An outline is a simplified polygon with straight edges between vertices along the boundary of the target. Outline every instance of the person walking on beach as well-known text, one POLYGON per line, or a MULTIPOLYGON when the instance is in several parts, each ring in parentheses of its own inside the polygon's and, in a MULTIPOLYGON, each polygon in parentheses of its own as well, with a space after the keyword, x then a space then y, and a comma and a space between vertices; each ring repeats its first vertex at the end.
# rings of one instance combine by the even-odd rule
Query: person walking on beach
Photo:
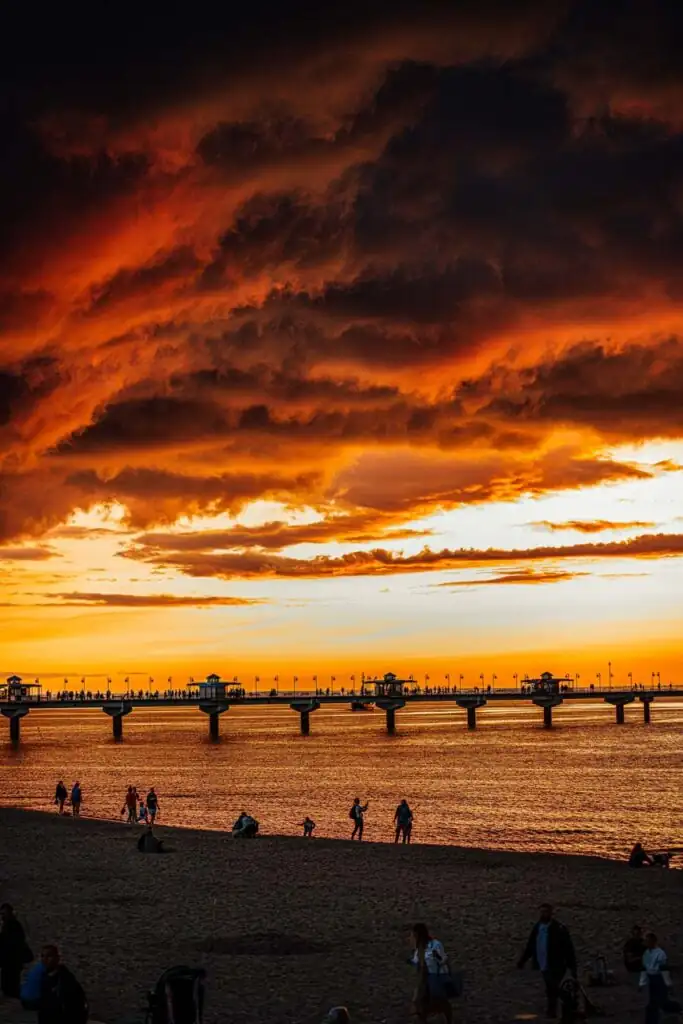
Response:
POLYGON ((643 957, 643 971, 640 982, 642 987, 647 987, 648 993, 648 1001, 645 1017, 645 1024, 659 1024, 661 1013, 674 1014, 682 1012, 683 1006, 671 998, 668 990, 671 986, 671 981, 667 966, 667 954, 659 947, 657 937, 654 933, 650 932, 645 937, 646 948, 643 957))
POLYGON ((541 904, 539 919, 532 929, 526 945, 517 965, 520 970, 530 958, 534 968, 541 971, 545 985, 547 1004, 547 1017, 553 1019, 557 1018, 557 1009, 560 985, 567 971, 576 979, 577 971, 575 950, 568 929, 554 918, 553 907, 547 903, 541 904))
POLYGON ((76 781, 73 786, 71 792, 71 801, 73 817, 80 817, 80 810, 82 802, 82 789, 79 781, 76 781))
POLYGON ((54 802, 58 807, 58 811, 61 816, 64 812, 64 805, 68 795, 67 790, 62 780, 58 781, 55 792, 54 802))
POLYGON ((87 1024, 89 1010, 84 991, 72 972, 61 962, 58 948, 54 945, 47 945, 42 949, 41 960, 43 969, 40 980, 40 993, 37 1006, 38 1016, 38 1024, 87 1024))
POLYGON ((362 806, 359 796, 354 799, 353 805, 349 813, 349 818, 354 821, 354 826, 351 837, 351 841, 358 836, 358 840, 362 842, 364 827, 364 813, 368 811, 369 802, 362 806))
POLYGON ((403 844, 410 843, 411 837, 413 818, 413 814, 406 800, 404 798, 395 810, 394 821, 396 826, 395 835, 395 844, 399 842, 401 836, 403 844))
POLYGON ((316 823, 307 815, 301 825, 303 828, 303 838, 311 838, 314 830, 316 827, 316 823))
POLYGON ((159 810, 158 798, 153 786, 149 791, 146 798, 147 813, 148 813, 150 824, 153 825, 159 810))
POLYGON ((20 995, 20 982, 22 967, 33 960, 33 955, 27 944, 23 927, 15 915, 13 907, 9 903, 5 903, 0 906, 0 989, 5 996, 18 999, 20 995))
POLYGON ((642 971, 643 967, 643 955, 646 949, 646 946, 641 926, 635 924, 632 929, 629 937, 626 941, 623 948, 623 955, 624 965, 628 973, 638 973, 642 971))
POLYGON ((126 793, 124 805, 122 809, 122 814, 127 813, 127 823, 131 824, 135 824, 137 819, 137 792, 134 787, 129 785, 126 793))
POLYGON ((413 998, 414 1011, 420 1021, 426 1022, 431 1016, 442 1015, 448 1024, 452 1022, 452 1009, 449 1000, 457 995, 455 981, 451 975, 446 952, 442 943, 431 936, 426 925, 421 922, 413 926, 412 933, 415 949, 410 962, 418 968, 418 981, 413 998))

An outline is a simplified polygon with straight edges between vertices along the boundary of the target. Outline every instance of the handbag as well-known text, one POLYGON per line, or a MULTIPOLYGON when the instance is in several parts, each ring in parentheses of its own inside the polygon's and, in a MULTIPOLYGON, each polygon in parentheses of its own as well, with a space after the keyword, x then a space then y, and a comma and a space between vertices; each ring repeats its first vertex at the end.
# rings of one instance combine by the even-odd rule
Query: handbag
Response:
POLYGON ((446 999, 452 999, 459 998, 463 992, 463 976, 462 971, 452 971, 447 965, 447 972, 439 975, 442 992, 446 999))

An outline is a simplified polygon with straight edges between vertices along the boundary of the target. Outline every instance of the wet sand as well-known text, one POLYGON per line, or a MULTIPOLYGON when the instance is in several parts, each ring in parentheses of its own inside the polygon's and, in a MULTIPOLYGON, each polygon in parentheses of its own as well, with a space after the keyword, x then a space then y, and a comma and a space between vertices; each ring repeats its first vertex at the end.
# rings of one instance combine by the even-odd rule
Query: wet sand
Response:
MULTIPOLYGON (((656 929, 673 965, 683 964, 682 896, 683 871, 630 871, 625 865, 596 858, 493 852, 415 844, 409 847, 266 836, 238 843, 221 833, 160 827, 156 830, 171 852, 162 856, 143 856, 134 847, 139 830, 122 824, 0 808, 0 900, 13 902, 36 952, 45 941, 56 941, 89 995, 93 1017, 109 1024, 132 1024, 143 1019, 145 993, 166 967, 180 963, 204 965, 208 972, 206 1022, 318 1022, 332 1004, 348 1004, 355 1022, 408 1022, 414 975, 407 964, 409 923, 424 919, 466 974, 466 993, 456 1006, 456 1020, 467 1022, 533 1020, 544 1011, 541 980, 533 971, 516 971, 514 965, 542 900, 550 899, 574 938, 580 965, 595 953, 603 953, 618 973, 618 987, 595 991, 595 1000, 609 1009, 616 1024, 643 1020, 643 997, 621 969, 621 945, 633 922, 656 929)), ((0 1001, 0 1021, 20 1019, 0 1001)))

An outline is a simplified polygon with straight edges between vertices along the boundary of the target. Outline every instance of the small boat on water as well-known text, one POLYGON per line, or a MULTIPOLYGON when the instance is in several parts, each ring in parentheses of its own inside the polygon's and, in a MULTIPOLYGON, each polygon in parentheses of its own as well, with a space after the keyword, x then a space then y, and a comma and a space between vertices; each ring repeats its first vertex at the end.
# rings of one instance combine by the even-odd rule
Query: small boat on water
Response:
POLYGON ((350 707, 352 711, 370 711, 374 710, 374 706, 370 703, 366 701, 356 700, 351 702, 350 707))

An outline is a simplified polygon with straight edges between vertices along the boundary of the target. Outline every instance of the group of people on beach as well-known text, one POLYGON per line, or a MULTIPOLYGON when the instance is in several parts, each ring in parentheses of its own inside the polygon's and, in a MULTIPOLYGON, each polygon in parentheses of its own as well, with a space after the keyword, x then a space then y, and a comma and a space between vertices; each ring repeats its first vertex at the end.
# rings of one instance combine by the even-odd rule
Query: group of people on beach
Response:
MULTIPOLYGON (((394 842, 406 844, 411 842, 413 819, 413 813, 406 800, 402 799, 394 813, 395 837, 394 842)), ((360 797, 355 797, 349 812, 349 818, 354 822, 350 840, 362 841, 365 823, 365 815, 369 807, 369 801, 362 805, 360 797)), ((312 838, 316 825, 315 821, 307 815, 299 825, 303 830, 303 838, 312 838)))
POLYGON ((128 785, 121 811, 121 816, 127 816, 127 823, 131 824, 142 823, 153 827, 160 809, 159 802, 154 787, 151 787, 145 798, 139 794, 136 786, 128 785))
POLYGON ((5 903, 0 906, 0 989, 4 998, 20 1000, 23 1008, 37 1012, 38 1024, 86 1024, 89 1014, 88 1003, 82 987, 68 967, 62 963, 58 947, 52 943, 43 946, 40 957, 37 961, 26 939, 25 931, 11 904, 5 903), (21 978, 25 968, 29 969, 21 978))
POLYGON ((54 802, 58 809, 58 813, 62 816, 65 812, 65 805, 68 799, 71 806, 72 816, 79 817, 83 796, 80 781, 76 781, 71 788, 71 792, 69 793, 63 781, 59 780, 55 789, 54 802))

